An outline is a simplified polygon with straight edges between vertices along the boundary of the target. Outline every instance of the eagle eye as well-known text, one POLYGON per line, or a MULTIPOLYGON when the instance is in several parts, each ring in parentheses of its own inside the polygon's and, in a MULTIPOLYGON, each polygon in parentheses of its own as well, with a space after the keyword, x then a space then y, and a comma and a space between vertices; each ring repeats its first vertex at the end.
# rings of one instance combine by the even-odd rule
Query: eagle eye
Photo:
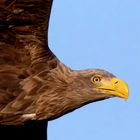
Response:
POLYGON ((97 83, 101 81, 101 76, 95 75, 97 76, 92 77, 91 80, 93 83, 97 83))

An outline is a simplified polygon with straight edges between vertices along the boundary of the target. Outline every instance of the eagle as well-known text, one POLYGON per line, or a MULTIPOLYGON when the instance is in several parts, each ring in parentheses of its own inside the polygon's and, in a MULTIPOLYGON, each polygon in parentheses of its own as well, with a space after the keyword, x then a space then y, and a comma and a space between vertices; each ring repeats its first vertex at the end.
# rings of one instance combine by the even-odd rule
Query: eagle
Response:
POLYGON ((129 95, 128 86, 125 82, 112 74, 104 70, 98 69, 74 70, 62 63, 49 48, 48 41, 48 33, 49 19, 53 0, 0 0, 0 138, 5 140, 12 139, 16 140, 22 138, 28 140, 46 140, 47 136, 46 132, 47 126, 47 122, 62 116, 72 111, 90 103, 114 97, 118 97, 127 99, 129 95))

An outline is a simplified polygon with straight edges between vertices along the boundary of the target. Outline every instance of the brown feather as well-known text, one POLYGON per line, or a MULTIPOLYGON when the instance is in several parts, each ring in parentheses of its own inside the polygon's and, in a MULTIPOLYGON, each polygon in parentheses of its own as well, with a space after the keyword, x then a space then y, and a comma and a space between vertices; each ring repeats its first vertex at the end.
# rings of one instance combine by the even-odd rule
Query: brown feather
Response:
POLYGON ((50 13, 52 4, 52 0, 13 0, 11 1, 1 1, 0 10, 0 51, 1 49, 0 56, 0 64, 4 64, 8 63, 12 65, 20 66, 21 67, 30 69, 31 67, 35 69, 41 67, 55 67, 56 59, 54 55, 50 50, 48 47, 48 30, 50 13), (43 65, 48 65, 46 66, 43 65))
POLYGON ((29 121, 50 120, 57 118, 80 107, 89 103, 105 99, 112 97, 111 95, 103 94, 105 93, 100 94, 96 88, 98 85, 91 83, 91 77, 97 74, 101 75, 106 80, 113 78, 114 76, 108 72, 101 70, 90 70, 76 71, 71 69, 60 62, 51 51, 48 46, 48 25, 52 3, 52 0, 0 0, 0 124, 9 125, 19 125, 24 124, 29 121))
POLYGON ((39 86, 40 80, 39 82, 31 77, 45 70, 46 72, 56 67, 57 65, 57 59, 53 53, 52 53, 48 47, 48 31, 50 12, 51 12, 52 0, 12 0, 6 1, 0 0, 0 119, 2 116, 1 122, 6 121, 4 122, 9 122, 13 120, 16 120, 14 116, 18 116, 17 114, 23 113, 27 106, 31 105, 34 100, 33 96, 35 96, 35 91, 39 86), (7 116, 7 120, 10 117, 11 120, 7 121, 5 116, 7 116), (28 92, 31 94, 26 96, 28 92))

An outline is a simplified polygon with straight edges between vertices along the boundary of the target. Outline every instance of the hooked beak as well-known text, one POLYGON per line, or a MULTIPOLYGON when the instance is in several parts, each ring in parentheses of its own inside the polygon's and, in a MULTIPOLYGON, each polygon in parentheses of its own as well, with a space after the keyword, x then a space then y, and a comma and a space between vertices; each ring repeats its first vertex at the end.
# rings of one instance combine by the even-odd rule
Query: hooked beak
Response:
POLYGON ((102 85, 99 87, 98 88, 98 89, 103 91, 104 94, 105 92, 105 94, 113 96, 122 98, 127 99, 128 99, 129 93, 128 85, 122 80, 118 78, 112 78, 110 82, 110 80, 107 81, 107 80, 102 81, 102 85))

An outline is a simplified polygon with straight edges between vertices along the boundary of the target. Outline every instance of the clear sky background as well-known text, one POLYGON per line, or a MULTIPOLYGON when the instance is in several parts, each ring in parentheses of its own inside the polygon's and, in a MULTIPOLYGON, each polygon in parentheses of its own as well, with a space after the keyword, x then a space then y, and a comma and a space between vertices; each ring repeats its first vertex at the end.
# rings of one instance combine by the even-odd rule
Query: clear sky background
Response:
POLYGON ((92 103, 81 108, 58 119, 49 122, 48 136, 49 140, 140 140, 140 1, 138 0, 54 0, 51 17, 49 32, 49 42, 51 50, 53 51, 62 62, 74 69, 101 68, 109 71, 128 83, 130 90, 130 98, 126 101, 119 98, 114 98, 106 100, 100 102, 92 103))

